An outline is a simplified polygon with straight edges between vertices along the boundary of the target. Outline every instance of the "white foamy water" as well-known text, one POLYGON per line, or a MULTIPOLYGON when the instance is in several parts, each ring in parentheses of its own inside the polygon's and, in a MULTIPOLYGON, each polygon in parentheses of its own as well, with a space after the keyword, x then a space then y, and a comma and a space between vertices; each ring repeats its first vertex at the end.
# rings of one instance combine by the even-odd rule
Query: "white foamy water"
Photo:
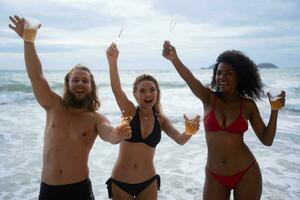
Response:
MULTIPOLYGON (((25 71, 0 71, 0 199, 23 200, 37 199, 39 188, 42 160, 43 134, 45 122, 45 112, 36 102, 32 93, 30 84, 25 71)), ((266 147, 257 139, 251 128, 245 134, 245 141, 255 156, 261 168, 263 179, 263 190, 262 199, 273 200, 300 200, 300 100, 300 69, 264 69, 260 72, 267 89, 271 88, 287 90, 286 108, 279 113, 277 134, 272 147, 266 147)), ((202 199, 202 192, 204 180, 204 170, 206 159, 206 145, 202 123, 200 130, 185 146, 178 145, 164 134, 160 143, 156 149, 155 161, 157 173, 160 174, 162 183, 158 199, 165 200, 197 200, 202 199)), ((179 130, 183 131, 183 123, 182 114, 186 112, 197 112, 203 116, 202 103, 192 94, 187 86, 173 68, 168 71, 143 71, 157 77, 161 86, 162 96, 161 102, 165 113, 179 130)), ((92 181, 94 193, 97 200, 107 199, 107 192, 105 182, 109 177, 118 152, 118 145, 112 145, 97 138, 89 158, 90 176, 92 181)), ((102 105, 100 112, 107 116, 115 126, 119 120, 120 114, 109 84, 108 71, 93 71, 96 81, 102 105)), ((51 86, 55 91, 61 94, 63 90, 63 79, 66 71, 45 71, 45 75, 51 86)), ((120 74, 124 88, 130 99, 134 100, 132 94, 132 84, 136 76, 142 73, 142 71, 123 71, 120 74)), ((270 109, 266 99, 257 102, 261 114, 265 122, 268 120, 270 109)), ((210 82, 211 70, 193 70, 196 75, 205 84, 210 82)))

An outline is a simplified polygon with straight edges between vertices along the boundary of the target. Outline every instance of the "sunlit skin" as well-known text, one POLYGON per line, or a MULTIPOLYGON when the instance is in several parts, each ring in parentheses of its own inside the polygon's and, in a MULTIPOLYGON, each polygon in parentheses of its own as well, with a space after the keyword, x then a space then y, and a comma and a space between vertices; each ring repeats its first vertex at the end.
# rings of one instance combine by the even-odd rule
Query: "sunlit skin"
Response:
MULTIPOLYGON (((105 141, 115 144, 120 142, 131 134, 131 128, 126 124, 120 124, 115 128, 111 126, 107 118, 98 112, 88 110, 85 106, 78 108, 63 104, 63 98, 54 91, 51 88, 43 74, 42 65, 37 54, 35 47, 35 42, 28 42, 24 41, 24 49, 26 69, 29 78, 31 82, 34 95, 37 101, 46 113, 46 121, 44 135, 43 158, 43 163, 41 181, 50 185, 62 185, 74 183, 87 179, 89 174, 88 163, 89 153, 98 135, 105 141)), ((68 84, 68 88, 78 101, 90 95, 92 90, 91 75, 88 71, 76 69, 72 71, 68 84)), ((9 26, 21 39, 24 32, 24 20, 18 16, 10 17, 11 23, 9 26)))
MULTIPOLYGON (((119 155, 112 171, 111 177, 125 183, 140 183, 156 175, 156 172, 153 160, 154 158, 156 148, 151 147, 143 142, 136 143, 125 141, 120 142, 119 155)), ((159 91, 154 82, 149 80, 143 80, 137 83, 136 87, 136 91, 133 92, 135 99, 140 109, 139 111, 141 134, 143 138, 147 138, 153 130, 155 120, 154 113, 154 106, 158 101, 159 91)), ((111 44, 106 51, 108 60, 111 84, 112 90, 120 110, 124 116, 136 116, 136 107, 133 102, 129 100, 121 86, 118 70, 117 60, 119 53, 116 44, 111 44)), ((177 143, 181 145, 185 144, 192 136, 184 133, 186 132, 181 133, 176 129, 165 115, 161 113, 156 113, 162 131, 163 131, 172 139, 177 143)), ((157 199, 157 183, 156 180, 138 195, 137 199, 144 200, 149 199, 153 200, 157 199)), ((112 190, 114 199, 133 199, 133 197, 118 187, 114 184, 112 184, 112 190)), ((200 117, 196 115, 195 120, 195 130, 198 131, 199 127, 200 117)))
POLYGON ((90 75, 87 71, 81 70, 75 70, 71 73, 69 81, 69 88, 70 92, 74 94, 76 98, 81 99, 82 99, 90 93, 92 89, 92 87, 90 79, 90 75))
MULTIPOLYGON (((263 121, 256 104, 254 100, 241 96, 237 89, 241 80, 234 68, 229 64, 221 61, 217 66, 215 81, 220 95, 217 97, 211 89, 203 85, 181 61, 177 55, 175 47, 171 45, 169 41, 164 41, 162 55, 167 59, 171 61, 177 71, 189 86, 194 95, 200 99, 203 104, 204 112, 205 117, 211 112, 215 101, 215 107, 214 114, 219 125, 223 129, 231 125, 239 116, 240 110, 242 119, 249 122, 253 130, 257 137, 264 145, 268 146, 272 145, 275 136, 277 123, 278 110, 272 108, 267 126, 263 121), (243 106, 241 111, 241 105, 243 101, 243 106)), ((217 131, 205 131, 207 147, 207 158, 206 167, 219 175, 228 176, 235 174, 245 169, 256 159, 244 142, 243 134, 232 134, 223 130, 217 131)), ((257 162, 249 169, 234 189, 233 194, 235 200, 256 200, 260 199, 262 191, 262 180, 260 170, 257 162)), ((230 190, 223 186, 210 175, 206 173, 206 176, 203 191, 203 199, 208 200, 215 199, 226 200, 230 199, 230 190)), ((285 99, 285 93, 283 90, 280 95, 283 106, 285 99)))
MULTIPOLYGON (((114 167, 112 172, 112 176, 118 180, 123 181, 129 183, 137 183, 142 182, 148 179, 156 174, 156 172, 153 161, 155 153, 155 148, 151 148, 143 143, 133 143, 124 141, 120 145, 119 153, 117 161, 114 167)), ((140 108, 141 134, 143 138, 146 138, 151 134, 154 123, 154 118, 152 109, 156 102, 157 96, 157 91, 155 86, 153 82, 149 81, 142 81, 137 85, 137 90, 134 94, 137 102, 140 108)), ((147 197, 147 193, 151 192, 153 195, 157 196, 157 192, 156 187, 157 184, 155 180, 140 196, 141 200, 147 197)), ((125 197, 131 198, 126 193, 114 185, 114 184, 112 185, 115 199, 122 199, 125 197)), ((135 113, 132 113, 131 116, 135 116, 135 113)), ((124 114, 128 115, 128 111, 124 114)))
MULTIPOLYGON (((224 63, 220 63, 218 66, 218 67, 215 79, 220 91, 221 92, 227 96, 234 95, 232 94, 236 93, 236 89, 238 84, 238 77, 236 73, 230 64, 224 63)), ((237 93, 236 96, 238 96, 237 93)))
MULTIPOLYGON (((133 143, 124 141, 120 143, 119 155, 112 172, 112 176, 118 180, 123 181, 129 183, 137 183, 142 182, 148 179, 156 174, 156 172, 153 161, 155 153, 155 148, 151 148, 143 143, 133 143)), ((154 118, 152 109, 156 102, 157 98, 157 91, 155 86, 153 82, 149 81, 142 81, 137 85, 137 90, 134 94, 137 102, 140 108, 141 133, 143 138, 146 138, 151 134, 154 123, 154 118)), ((141 199, 149 198, 149 191, 151 195, 157 196, 156 181, 155 181, 149 186, 139 195, 141 199)), ((125 197, 132 198, 126 193, 117 187, 113 184, 112 186, 114 194, 115 199, 122 199, 125 197)), ((135 114, 135 109, 130 115, 127 108, 125 115, 134 116, 135 114)))
POLYGON ((135 97, 137 101, 141 108, 146 109, 144 110, 149 110, 149 112, 152 112, 152 109, 156 102, 157 98, 157 92, 155 84, 151 81, 142 81, 142 82, 138 84, 137 90, 134 94, 135 97))

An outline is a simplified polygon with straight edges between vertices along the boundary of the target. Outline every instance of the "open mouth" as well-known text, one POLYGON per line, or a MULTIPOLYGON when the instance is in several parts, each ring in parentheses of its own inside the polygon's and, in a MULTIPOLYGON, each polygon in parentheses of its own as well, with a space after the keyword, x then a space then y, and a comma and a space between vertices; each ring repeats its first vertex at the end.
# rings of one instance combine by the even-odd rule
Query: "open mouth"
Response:
POLYGON ((228 86, 228 82, 227 81, 225 82, 219 82, 219 87, 222 88, 228 86))
POLYGON ((75 92, 79 94, 83 94, 84 92, 84 90, 76 90, 75 92))
POLYGON ((225 86, 229 83, 227 81, 223 81, 218 83, 220 84, 219 85, 221 86, 225 86))
POLYGON ((81 97, 85 96, 85 91, 83 90, 76 90, 72 93, 74 93, 74 95, 81 98, 81 97))
POLYGON ((151 99, 147 99, 143 101, 148 104, 149 103, 153 102, 153 100, 151 99))

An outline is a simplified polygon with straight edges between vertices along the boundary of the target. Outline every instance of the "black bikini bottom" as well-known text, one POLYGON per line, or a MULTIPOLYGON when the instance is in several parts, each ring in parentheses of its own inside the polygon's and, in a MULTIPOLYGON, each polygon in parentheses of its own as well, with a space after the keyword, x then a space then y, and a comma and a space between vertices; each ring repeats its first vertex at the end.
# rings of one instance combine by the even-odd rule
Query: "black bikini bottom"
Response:
POLYGON ((112 178, 110 178, 106 181, 108 193, 109 198, 112 198, 113 194, 112 193, 112 183, 113 183, 119 187, 124 191, 133 196, 134 197, 138 195, 140 193, 148 186, 154 181, 157 180, 157 187, 159 191, 160 189, 160 176, 158 175, 156 175, 143 182, 134 184, 126 183, 122 182, 112 178))
POLYGON ((89 178, 86 179, 80 182, 70 184, 62 185, 49 185, 43 182, 41 182, 39 197, 39 200, 93 200, 95 199, 93 194, 91 182, 89 178))

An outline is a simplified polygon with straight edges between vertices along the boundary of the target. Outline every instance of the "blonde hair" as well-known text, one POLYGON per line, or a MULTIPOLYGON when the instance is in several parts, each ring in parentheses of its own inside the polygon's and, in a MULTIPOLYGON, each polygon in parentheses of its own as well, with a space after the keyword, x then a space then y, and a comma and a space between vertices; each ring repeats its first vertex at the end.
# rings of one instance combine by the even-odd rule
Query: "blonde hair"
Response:
POLYGON ((133 93, 134 95, 137 90, 137 88, 138 84, 144 81, 149 81, 153 82, 156 88, 157 92, 157 100, 154 106, 154 110, 157 114, 161 114, 162 112, 162 107, 160 102, 160 98, 161 94, 159 85, 157 81, 153 76, 145 74, 143 74, 138 76, 137 76, 133 84, 133 93))

